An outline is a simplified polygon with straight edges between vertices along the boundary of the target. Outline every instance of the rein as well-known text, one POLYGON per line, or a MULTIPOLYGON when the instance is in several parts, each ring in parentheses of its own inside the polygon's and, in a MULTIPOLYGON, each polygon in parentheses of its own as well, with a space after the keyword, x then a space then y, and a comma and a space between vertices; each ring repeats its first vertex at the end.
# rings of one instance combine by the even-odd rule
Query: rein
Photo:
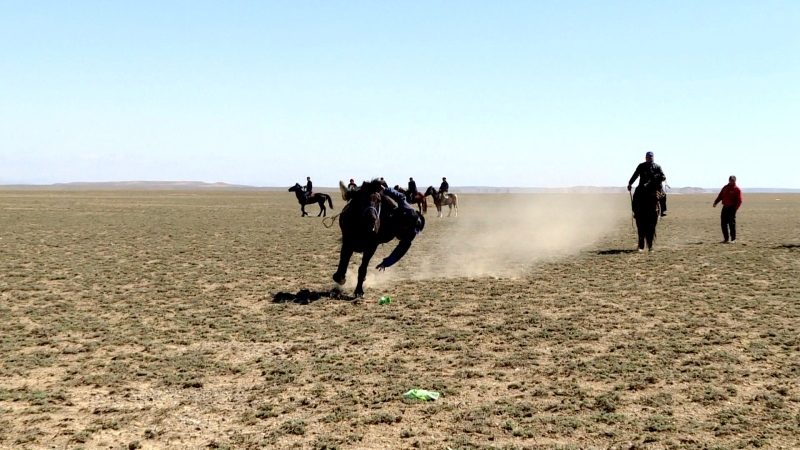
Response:
POLYGON ((327 228, 331 228, 338 217, 346 211, 350 205, 350 203, 348 203, 341 209, 343 210, 333 216, 323 218, 322 221, 323 225, 327 228), (330 220, 330 222, 329 223, 326 221, 330 220))
POLYGON ((633 211, 633 196, 632 191, 629 191, 630 198, 631 202, 631 207, 632 211, 631 214, 631 226, 633 231, 636 231, 636 228, 634 224, 635 217, 635 213, 633 211))

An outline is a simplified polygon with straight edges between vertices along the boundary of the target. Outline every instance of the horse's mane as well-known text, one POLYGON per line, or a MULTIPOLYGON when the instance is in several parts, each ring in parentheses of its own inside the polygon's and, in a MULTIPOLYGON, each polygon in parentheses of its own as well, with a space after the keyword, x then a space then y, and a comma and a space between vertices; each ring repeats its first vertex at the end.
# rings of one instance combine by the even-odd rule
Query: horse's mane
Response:
POLYGON ((368 196, 374 193, 380 192, 383 187, 379 179, 375 178, 371 180, 363 182, 359 191, 364 195, 368 196))

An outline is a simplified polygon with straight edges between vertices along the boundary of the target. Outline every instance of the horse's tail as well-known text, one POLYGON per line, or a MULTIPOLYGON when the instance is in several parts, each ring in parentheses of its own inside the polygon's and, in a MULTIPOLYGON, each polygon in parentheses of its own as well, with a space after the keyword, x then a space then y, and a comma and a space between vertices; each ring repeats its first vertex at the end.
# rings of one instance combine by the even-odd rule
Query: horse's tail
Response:
POLYGON ((328 201, 330 209, 331 208, 333 208, 331 196, 330 196, 326 194, 327 201, 328 201))

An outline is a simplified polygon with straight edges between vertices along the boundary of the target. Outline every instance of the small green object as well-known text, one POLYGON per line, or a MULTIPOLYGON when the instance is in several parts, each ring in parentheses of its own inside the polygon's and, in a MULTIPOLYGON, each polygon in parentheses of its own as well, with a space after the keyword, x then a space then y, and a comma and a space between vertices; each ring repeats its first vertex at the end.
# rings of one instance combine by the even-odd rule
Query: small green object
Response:
POLYGON ((389 296, 384 296, 379 299, 379 304, 382 305, 386 305, 391 303, 391 297, 389 296))
POLYGON ((437 392, 424 390, 422 389, 413 389, 403 394, 405 398, 410 399, 418 399, 426 401, 429 400, 433 401, 438 399, 441 395, 437 392))

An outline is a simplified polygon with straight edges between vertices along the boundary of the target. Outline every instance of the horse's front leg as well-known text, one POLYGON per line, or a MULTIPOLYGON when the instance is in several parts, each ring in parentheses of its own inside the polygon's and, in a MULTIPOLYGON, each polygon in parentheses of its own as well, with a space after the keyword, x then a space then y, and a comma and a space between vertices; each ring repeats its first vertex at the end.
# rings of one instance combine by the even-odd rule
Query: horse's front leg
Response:
POLYGON ((300 217, 304 217, 308 215, 306 211, 305 210, 305 204, 301 204, 301 208, 302 216, 300 217))
POLYGON ((339 264, 336 271, 333 275, 333 280, 341 286, 345 284, 346 278, 346 274, 349 263, 353 253, 353 249, 343 243, 340 253, 340 257, 339 264))
POLYGON ((359 267, 358 272, 358 276, 357 285, 353 295, 356 297, 363 297, 364 293, 363 284, 365 280, 370 260, 374 254, 378 246, 371 246, 363 252, 361 265, 359 267))

